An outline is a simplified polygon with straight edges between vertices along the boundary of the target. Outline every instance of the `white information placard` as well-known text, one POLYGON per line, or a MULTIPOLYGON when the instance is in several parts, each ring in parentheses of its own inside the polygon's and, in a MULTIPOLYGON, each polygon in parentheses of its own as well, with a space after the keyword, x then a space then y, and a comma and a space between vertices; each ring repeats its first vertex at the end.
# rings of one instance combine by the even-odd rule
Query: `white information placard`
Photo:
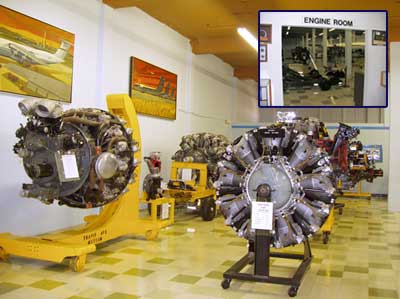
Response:
POLYGON ((192 179, 192 169, 188 168, 183 168, 182 171, 181 175, 181 179, 184 181, 191 181, 192 179))
POLYGON ((64 173, 65 178, 68 179, 79 178, 79 173, 75 154, 65 154, 61 156, 64 173))
POLYGON ((162 221, 164 219, 168 219, 169 217, 169 204, 167 203, 165 203, 161 205, 161 217, 162 221))
POLYGON ((161 189, 164 190, 168 189, 168 185, 167 182, 161 181, 161 189))
POLYGON ((252 229, 272 230, 273 212, 273 203, 271 202, 261 202, 253 201, 252 204, 251 221, 251 225, 252 229))

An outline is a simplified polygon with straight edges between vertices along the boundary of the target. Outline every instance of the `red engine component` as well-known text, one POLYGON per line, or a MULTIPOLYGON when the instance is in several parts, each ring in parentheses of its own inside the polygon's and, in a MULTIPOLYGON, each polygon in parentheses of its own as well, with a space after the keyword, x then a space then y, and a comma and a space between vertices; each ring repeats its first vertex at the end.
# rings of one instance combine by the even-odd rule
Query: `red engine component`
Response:
POLYGON ((348 142, 343 142, 343 143, 339 145, 334 153, 332 154, 331 159, 332 164, 335 165, 344 171, 347 171, 349 166, 348 159, 348 142))
POLYGON ((161 163, 160 153, 158 152, 152 152, 151 154, 150 152, 149 162, 151 166, 153 169, 157 168, 159 173, 160 171, 161 173, 161 167, 162 161, 161 163))
MULTIPOLYGON (((323 137, 316 141, 317 145, 323 149, 329 154, 332 167, 335 174, 334 180, 338 183, 339 179, 342 183, 343 188, 350 188, 360 181, 365 180, 368 182, 372 182, 374 178, 383 176, 383 170, 375 168, 375 161, 368 157, 367 153, 363 152, 363 144, 359 141, 352 141, 360 132, 358 128, 354 128, 340 122, 338 130, 333 140, 326 136, 325 133, 323 137)), ((323 127, 322 131, 326 131, 325 126, 321 121, 320 126, 323 127)))

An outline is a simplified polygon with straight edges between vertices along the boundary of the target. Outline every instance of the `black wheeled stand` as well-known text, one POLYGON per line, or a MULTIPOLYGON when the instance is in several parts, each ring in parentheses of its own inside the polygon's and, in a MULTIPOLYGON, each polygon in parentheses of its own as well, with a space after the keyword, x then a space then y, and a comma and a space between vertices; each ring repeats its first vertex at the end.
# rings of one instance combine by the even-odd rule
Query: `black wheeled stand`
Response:
MULTIPOLYGON (((294 254, 288 253, 270 252, 270 240, 266 242, 262 245, 257 243, 257 235, 256 238, 256 251, 251 251, 251 244, 249 244, 249 252, 237 262, 223 274, 224 279, 221 284, 222 288, 225 289, 229 288, 232 279, 278 284, 286 285, 290 286, 287 294, 291 297, 295 297, 302 280, 312 261, 311 248, 307 239, 304 243, 304 254, 294 254), (280 277, 270 276, 270 264, 269 262, 271 257, 277 258, 296 259, 303 261, 301 263, 292 277, 280 277), (254 273, 241 273, 240 271, 248 265, 254 263, 254 273)), ((269 239, 272 237, 268 236, 264 239, 269 239)))
POLYGON ((270 252, 270 246, 272 242, 272 237, 269 230, 256 230, 255 242, 249 242, 249 252, 223 274, 223 280, 221 285, 223 289, 228 289, 233 278, 234 279, 285 285, 291 286, 289 287, 288 294, 291 298, 296 296, 302 280, 311 263, 312 259, 311 249, 308 239, 304 242, 304 254, 297 254, 277 252, 270 252), (278 258, 302 260, 299 266, 292 277, 276 277, 270 275, 270 257, 278 258), (254 264, 254 273, 241 273, 240 271, 250 264, 254 264))

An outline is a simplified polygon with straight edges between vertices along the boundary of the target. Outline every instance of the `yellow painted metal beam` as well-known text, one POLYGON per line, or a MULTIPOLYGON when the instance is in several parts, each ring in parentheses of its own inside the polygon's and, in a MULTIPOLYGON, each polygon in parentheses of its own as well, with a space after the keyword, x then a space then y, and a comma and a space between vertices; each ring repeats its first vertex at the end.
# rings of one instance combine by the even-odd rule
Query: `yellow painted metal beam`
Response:
MULTIPOLYGON (((61 263, 65 258, 70 258, 70 266, 75 271, 81 271, 85 264, 87 254, 96 251, 96 245, 128 234, 143 235, 149 240, 157 238, 160 228, 173 223, 174 212, 170 212, 170 219, 162 221, 157 218, 157 213, 153 213, 153 218, 141 219, 139 215, 139 190, 140 164, 135 170, 136 180, 128 186, 128 192, 122 195, 115 201, 105 206, 99 215, 92 215, 85 217, 85 223, 81 225, 34 237, 22 237, 9 234, 0 234, 0 259, 4 259, 10 254, 24 257, 61 263)), ((139 160, 141 156, 141 145, 140 130, 135 109, 129 96, 124 94, 106 96, 108 108, 111 113, 120 117, 127 122, 126 127, 133 129, 132 137, 137 143, 139 150, 134 155, 139 160)), ((169 203, 174 209, 174 201, 170 198, 163 198, 154 202, 153 210, 157 208, 158 204, 169 203)))

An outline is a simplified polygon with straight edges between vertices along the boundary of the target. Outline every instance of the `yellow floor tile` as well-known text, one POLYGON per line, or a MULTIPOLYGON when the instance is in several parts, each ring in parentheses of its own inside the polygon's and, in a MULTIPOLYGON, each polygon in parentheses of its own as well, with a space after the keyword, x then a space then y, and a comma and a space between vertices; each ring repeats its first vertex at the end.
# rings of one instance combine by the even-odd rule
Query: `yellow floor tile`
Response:
POLYGON ((44 290, 51 290, 61 286, 65 284, 65 282, 58 281, 47 279, 42 279, 44 280, 40 280, 31 284, 30 283, 30 287, 36 288, 44 290))
MULTIPOLYGON (((223 290, 220 285, 223 273, 247 252, 246 241, 237 237, 231 229, 225 226, 223 218, 219 216, 213 222, 204 222, 199 217, 178 214, 176 225, 162 231, 158 240, 148 241, 138 238, 126 237, 101 245, 99 250, 88 257, 88 262, 83 273, 72 273, 67 266, 13 257, 9 263, 0 263, 0 299, 24 299, 28 298, 57 299, 141 298, 184 299, 192 298, 196 299, 217 298, 229 299, 288 298, 286 286, 238 281, 232 281, 230 289, 223 290)), ((347 200, 343 215, 336 215, 334 227, 327 245, 322 244, 321 234, 317 234, 312 240, 313 262, 301 285, 297 298, 349 299, 354 298, 397 298, 400 287, 400 214, 387 213, 387 202, 383 200, 347 200)), ((299 261, 272 259, 271 274, 285 276, 292 275, 299 261)), ((302 252, 302 246, 285 248, 284 252, 302 252)), ((247 267, 244 271, 251 273, 253 267, 247 267)))

